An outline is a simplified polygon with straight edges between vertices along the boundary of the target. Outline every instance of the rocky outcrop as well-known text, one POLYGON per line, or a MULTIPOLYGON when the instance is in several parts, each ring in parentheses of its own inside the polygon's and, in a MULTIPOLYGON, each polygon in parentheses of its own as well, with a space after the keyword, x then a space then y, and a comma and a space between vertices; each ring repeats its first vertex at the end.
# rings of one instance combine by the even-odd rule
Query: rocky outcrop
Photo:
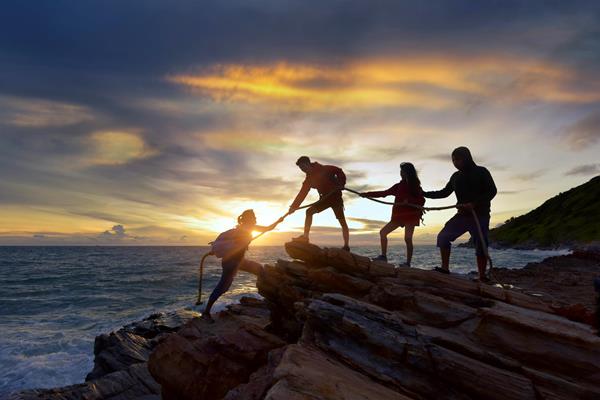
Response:
POLYGON ((517 290, 535 296, 552 308, 554 312, 573 320, 593 325, 597 325, 595 314, 597 305, 595 299, 594 280, 600 276, 600 252, 597 248, 589 247, 574 250, 572 254, 553 257, 548 258, 540 262, 530 263, 523 268, 516 269, 496 268, 494 272, 494 277, 501 282, 512 285, 517 290))
POLYGON ((160 387, 150 374, 147 367, 147 360, 154 347, 168 334, 176 331, 187 322, 198 316, 195 312, 187 310, 179 310, 174 312, 153 314, 144 320, 127 325, 115 332, 98 336, 95 341, 94 348, 95 359, 94 364, 94 369, 86 378, 86 383, 59 388, 27 390, 12 394, 8 399, 15 400, 31 400, 35 399, 64 400, 77 400, 81 399, 92 400, 144 400, 159 399, 160 387))
POLYGON ((590 326, 569 320, 557 314, 555 309, 537 297, 455 276, 408 268, 400 269, 337 249, 322 249, 314 245, 292 242, 285 246, 293 261, 280 260, 274 265, 267 265, 256 284, 264 299, 264 304, 243 304, 221 313, 213 325, 196 318, 158 345, 150 357, 149 368, 152 375, 161 385, 164 399, 432 399, 600 399, 600 339, 590 326))
POLYGON ((251 374, 267 363, 269 352, 286 344, 283 340, 264 330, 268 323, 268 309, 258 304, 253 307, 244 307, 244 303, 240 306, 217 314, 215 324, 201 319, 194 319, 187 324, 176 334, 170 335, 152 354, 149 361, 149 370, 162 386, 162 395, 164 399, 218 399, 224 397, 229 390, 248 381, 251 374))

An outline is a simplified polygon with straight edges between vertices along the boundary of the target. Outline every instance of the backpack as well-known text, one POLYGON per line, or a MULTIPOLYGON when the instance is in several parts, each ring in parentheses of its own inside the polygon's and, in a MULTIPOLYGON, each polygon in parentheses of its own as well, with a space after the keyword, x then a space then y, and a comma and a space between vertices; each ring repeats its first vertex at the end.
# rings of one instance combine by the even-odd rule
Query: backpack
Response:
POLYGON ((209 243, 211 246, 211 252, 218 258, 223 258, 244 250, 249 244, 248 236, 235 227, 219 234, 215 240, 209 243))

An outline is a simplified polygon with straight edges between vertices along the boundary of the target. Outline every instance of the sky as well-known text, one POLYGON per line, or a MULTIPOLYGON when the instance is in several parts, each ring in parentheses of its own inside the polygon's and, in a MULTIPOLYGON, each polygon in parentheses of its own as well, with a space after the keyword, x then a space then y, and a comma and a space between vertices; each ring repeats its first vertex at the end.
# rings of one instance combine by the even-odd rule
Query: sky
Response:
MULTIPOLYGON (((362 191, 388 188, 399 181, 399 162, 415 163, 424 190, 442 189, 454 171, 449 154, 457 146, 469 146, 477 163, 489 169, 500 192, 492 203, 492 227, 531 210, 558 193, 582 184, 600 172, 600 3, 596 1, 333 1, 233 0, 225 1, 7 0, 0 14, 0 245, 203 245, 233 225, 244 209, 253 208, 260 224, 267 225, 286 212, 305 176, 294 164, 302 154, 322 163, 340 166, 348 175, 347 187, 362 191)), ((378 231, 390 218, 390 208, 346 193, 344 197, 352 244, 378 244, 378 231)), ((342 244, 341 234, 331 209, 315 216, 311 239, 318 244, 342 244)), ((277 245, 300 233, 305 213, 298 211, 255 244, 277 245)), ((416 243, 431 243, 453 211, 429 212, 415 234, 416 243)), ((454 204, 454 195, 446 199, 427 201, 429 206, 454 204)), ((318 199, 314 192, 305 201, 318 199)))

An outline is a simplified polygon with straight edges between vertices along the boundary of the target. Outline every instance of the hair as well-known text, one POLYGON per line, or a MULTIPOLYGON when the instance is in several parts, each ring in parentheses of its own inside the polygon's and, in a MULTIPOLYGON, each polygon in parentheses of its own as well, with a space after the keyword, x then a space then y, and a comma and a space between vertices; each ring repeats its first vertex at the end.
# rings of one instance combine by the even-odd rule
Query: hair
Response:
POLYGON ((238 225, 242 225, 248 218, 252 217, 255 219, 256 219, 254 211, 252 209, 248 209, 243 212, 243 213, 239 215, 237 219, 238 225))
POLYGON ((421 184, 417 174, 417 172, 413 164, 409 162, 404 162, 400 164, 401 173, 404 172, 405 178, 408 185, 410 193, 414 196, 419 196, 421 192, 421 184))
POLYGON ((296 162, 296 165, 305 164, 309 164, 311 161, 309 157, 305 156, 300 156, 296 162))

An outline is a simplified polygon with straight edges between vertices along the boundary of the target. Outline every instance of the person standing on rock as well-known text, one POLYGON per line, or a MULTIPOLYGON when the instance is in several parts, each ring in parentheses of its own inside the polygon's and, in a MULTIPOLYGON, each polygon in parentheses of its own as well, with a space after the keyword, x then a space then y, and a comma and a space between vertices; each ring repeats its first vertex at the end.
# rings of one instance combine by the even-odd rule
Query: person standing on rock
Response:
POLYGON ((309 235, 312 223, 312 218, 314 214, 319 213, 327 209, 331 208, 340 224, 342 231, 344 243, 343 249, 349 252, 349 230, 344 213, 344 207, 342 195, 342 189, 346 182, 346 177, 342 169, 338 167, 329 165, 323 165, 317 162, 313 162, 306 156, 302 156, 297 160, 296 165, 307 175, 300 190, 295 199, 288 209, 290 214, 297 210, 306 197, 311 188, 317 189, 320 197, 320 201, 307 209, 303 235, 292 240, 309 242, 309 235))
POLYGON ((383 191, 376 191, 361 193, 361 197, 370 198, 384 197, 394 195, 395 198, 390 221, 380 230, 381 254, 373 260, 378 261, 383 261, 387 262, 387 236, 399 227, 404 227, 404 238, 406 245, 406 262, 400 266, 410 267, 413 251, 413 236, 415 227, 420 225, 420 221, 423 213, 421 209, 416 208, 399 204, 404 202, 424 206, 425 200, 416 169, 412 163, 406 162, 400 163, 400 171, 401 181, 388 189, 383 191))
POLYGON ((465 233, 469 232, 475 244, 479 279, 483 281, 489 281, 486 276, 487 258, 483 247, 488 245, 488 235, 490 216, 490 209, 491 201, 498 192, 490 172, 484 167, 476 165, 468 147, 457 147, 452 153, 452 162, 457 170, 443 189, 438 191, 427 191, 423 193, 426 198, 437 199, 449 197, 453 192, 456 194, 458 211, 445 225, 437 237, 437 245, 440 249, 441 261, 441 267, 435 267, 436 271, 448 274, 451 249, 451 242, 465 233), (476 222, 472 211, 474 211, 481 227, 485 243, 481 243, 476 222))
POLYGON ((274 229, 277 224, 283 220, 283 217, 269 226, 262 226, 256 225, 256 217, 253 210, 245 210, 237 219, 238 224, 235 228, 221 234, 213 244, 213 253, 217 252, 217 256, 222 258, 222 270, 221 277, 217 285, 213 290, 210 296, 205 309, 202 314, 202 318, 212 321, 211 312, 212 307, 219 297, 229 289, 238 270, 240 269, 258 276, 263 270, 262 265, 256 262, 245 259, 244 257, 252 238, 252 231, 262 232, 266 232, 274 229))

